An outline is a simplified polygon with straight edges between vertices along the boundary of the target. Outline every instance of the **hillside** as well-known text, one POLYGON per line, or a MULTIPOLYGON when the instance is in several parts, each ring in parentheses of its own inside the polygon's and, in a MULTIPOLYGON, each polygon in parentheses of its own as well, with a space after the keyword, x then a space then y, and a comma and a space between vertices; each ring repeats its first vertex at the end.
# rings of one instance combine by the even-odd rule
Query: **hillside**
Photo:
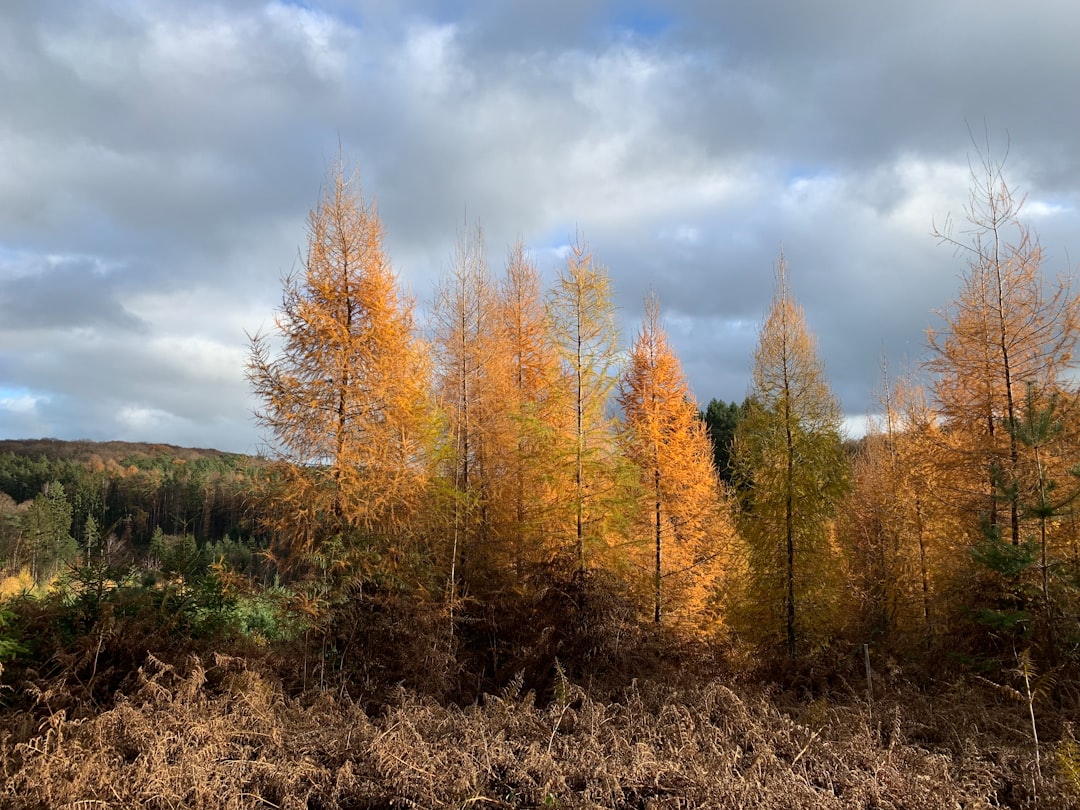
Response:
POLYGON ((66 440, 50 438, 35 439, 0 439, 0 454, 11 453, 32 458, 44 457, 53 460, 68 460, 85 463, 95 460, 120 462, 133 457, 153 458, 164 455, 187 461, 236 457, 238 455, 212 449, 179 447, 171 444, 116 441, 66 440))

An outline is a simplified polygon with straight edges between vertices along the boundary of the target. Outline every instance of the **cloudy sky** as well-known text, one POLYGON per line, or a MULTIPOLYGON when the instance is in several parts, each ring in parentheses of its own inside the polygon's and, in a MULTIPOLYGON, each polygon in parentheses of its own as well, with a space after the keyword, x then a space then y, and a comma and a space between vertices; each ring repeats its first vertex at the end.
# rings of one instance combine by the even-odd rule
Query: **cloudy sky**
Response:
POLYGON ((929 236, 934 219, 964 215, 973 133, 1000 155, 1009 147, 1006 178, 1029 199, 1024 213, 1041 236, 1052 274, 1068 270, 1069 250, 1080 256, 1077 205, 1080 200, 1080 5, 1073 0, 908 0, 901 2, 758 0, 552 0, 534 4, 507 0, 297 1, 8 0, 0 6, 0 437, 126 439, 255 452, 262 446, 243 373, 249 334, 271 326, 283 275, 297 264, 307 215, 340 148, 378 203, 395 269, 423 308, 467 218, 484 226, 489 264, 500 270, 509 244, 520 236, 547 277, 554 277, 567 240, 579 231, 610 271, 626 338, 638 325, 645 291, 655 289, 698 400, 744 398, 757 329, 770 299, 774 263, 781 244, 834 388, 853 426, 869 411, 883 354, 896 369, 925 355, 925 329, 954 294, 963 262, 929 236))

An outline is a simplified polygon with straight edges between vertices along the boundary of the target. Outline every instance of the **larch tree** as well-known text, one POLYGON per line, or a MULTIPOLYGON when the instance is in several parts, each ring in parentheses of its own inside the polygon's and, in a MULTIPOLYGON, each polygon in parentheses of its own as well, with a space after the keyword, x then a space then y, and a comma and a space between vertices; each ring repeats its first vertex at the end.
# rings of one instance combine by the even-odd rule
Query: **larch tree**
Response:
POLYGON ((853 590, 861 597, 863 628, 875 637, 927 639, 933 629, 934 604, 938 590, 937 581, 949 549, 941 539, 956 533, 943 526, 951 513, 935 495, 934 468, 931 461, 936 435, 934 420, 921 388, 904 378, 895 383, 884 372, 879 415, 869 420, 867 433, 854 460, 852 489, 839 518, 845 548, 849 557, 853 590))
POLYGON ((503 550, 498 546, 505 541, 505 495, 508 459, 511 452, 511 423, 506 411, 506 400, 510 393, 510 362, 499 325, 498 289, 485 259, 482 231, 478 226, 473 234, 460 240, 450 268, 439 283, 434 310, 436 355, 438 359, 437 387, 451 450, 447 457, 452 499, 452 531, 451 570, 457 569, 459 560, 473 569, 474 579, 487 578, 491 572, 502 569, 503 550))
POLYGON ((741 501, 740 529, 748 550, 748 598, 743 600, 743 615, 763 641, 780 640, 794 659, 800 640, 811 640, 836 615, 840 558, 832 542, 835 508, 847 490, 848 464, 841 442, 841 409, 828 385, 813 335, 808 331, 803 310, 790 295, 786 262, 781 254, 776 267, 776 285, 773 302, 761 328, 754 363, 750 410, 738 426, 735 445, 735 473, 741 501))
POLYGON ((365 201, 356 175, 347 178, 340 161, 316 208, 309 213, 307 249, 300 270, 285 277, 281 310, 276 314, 274 334, 253 336, 246 375, 261 405, 255 416, 282 462, 276 500, 281 519, 275 528, 294 545, 308 551, 333 538, 347 546, 354 540, 399 532, 417 505, 429 478, 428 453, 434 425, 430 400, 428 350, 414 328, 412 301, 403 295, 383 246, 383 229, 374 205, 365 201))
POLYGON ((960 237, 954 236, 949 222, 934 234, 968 260, 956 302, 941 314, 945 328, 927 333, 932 354, 926 365, 932 376, 932 392, 950 438, 940 457, 956 471, 952 479, 960 485, 955 495, 964 500, 975 527, 984 516, 992 532, 999 533, 1017 546, 1021 541, 1021 508, 1018 500, 1022 446, 1011 426, 1018 424, 1025 387, 1030 384, 1044 392, 1058 390, 1080 334, 1080 301, 1072 294, 1070 278, 1046 279, 1042 271, 1043 251, 1036 233, 1019 218, 1024 200, 1015 198, 1003 176, 1003 164, 994 162, 985 150, 971 170, 972 185, 965 213, 970 228, 960 237))
POLYGON ((646 297, 644 321, 635 339, 620 384, 619 402, 624 414, 626 454, 641 478, 636 530, 644 528, 647 542, 632 543, 636 564, 649 572, 653 622, 659 624, 664 616, 674 615, 684 623, 698 619, 721 569, 721 557, 733 534, 722 510, 721 485, 714 465, 712 444, 692 398, 688 382, 661 322, 657 297, 646 297))
POLYGON ((552 324, 544 303, 544 293, 539 272, 520 241, 510 248, 505 272, 498 289, 499 326, 509 365, 509 383, 504 404, 510 422, 511 442, 507 459, 511 526, 509 534, 516 540, 515 558, 519 568, 527 562, 550 563, 557 553, 548 524, 556 502, 564 494, 557 485, 562 472, 557 451, 561 426, 559 420, 564 414, 564 386, 559 354, 553 339, 552 324))
POLYGON ((549 314, 568 389, 560 422, 566 425, 564 456, 571 478, 569 496, 570 548, 576 570, 584 575, 590 568, 590 552, 607 548, 611 543, 610 528, 619 480, 615 441, 614 420, 610 412, 611 396, 617 380, 618 354, 618 333, 611 296, 610 281, 606 268, 597 264, 582 241, 570 245, 567 261, 549 297, 549 314))

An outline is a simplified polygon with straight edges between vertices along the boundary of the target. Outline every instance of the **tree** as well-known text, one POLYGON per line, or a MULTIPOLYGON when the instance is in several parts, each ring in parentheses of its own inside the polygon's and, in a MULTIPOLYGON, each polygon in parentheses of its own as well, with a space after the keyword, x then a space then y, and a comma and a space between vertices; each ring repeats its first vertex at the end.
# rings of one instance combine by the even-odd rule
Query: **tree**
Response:
POLYGON ((958 298, 942 315, 946 327, 940 332, 927 333, 932 354, 926 365, 932 376, 932 390, 951 440, 940 455, 942 461, 959 471, 951 480, 974 482, 968 489, 954 494, 965 499, 973 528, 984 514, 992 530, 999 525, 1003 500, 1007 514, 1007 536, 1015 546, 1021 542, 1021 513, 1017 488, 1022 447, 1012 426, 1017 422, 1023 386, 1030 383, 1042 391, 1057 390, 1080 334, 1080 301, 1072 295, 1070 278, 1048 282, 1042 274, 1043 252, 1036 233, 1019 219, 1024 200, 1016 198, 1003 178, 1003 164, 992 161, 987 147, 971 170, 972 187, 965 213, 970 227, 965 241, 954 235, 949 221, 934 234, 968 259, 958 298))
POLYGON ((998 533, 989 533, 985 541, 973 550, 975 558, 998 576, 998 586, 986 594, 990 607, 983 606, 979 616, 994 628, 1011 614, 1022 619, 1007 629, 1010 642, 1019 643, 1022 636, 1035 641, 1048 663, 1059 664, 1058 639, 1076 624, 1078 581, 1065 570, 1072 526, 1062 520, 1076 511, 1075 505, 1080 495, 1076 444, 1063 441, 1067 418, 1072 415, 1065 410, 1065 398, 1055 391, 1046 396, 1032 384, 1028 384, 1025 397, 1018 403, 1019 417, 1008 428, 1021 448, 1021 470, 1015 487, 1022 525, 1032 527, 1021 543, 1003 548, 998 533), (1012 571, 993 570, 1000 559, 1012 563, 1012 571))
POLYGON ((511 446, 508 452, 511 520, 509 534, 516 539, 517 562, 550 562, 556 554, 547 526, 556 504, 564 494, 558 484, 563 473, 558 455, 558 438, 565 424, 565 382, 548 312, 545 308, 540 274, 519 240, 510 250, 504 276, 499 287, 498 310, 502 342, 508 356, 510 384, 503 405, 510 422, 511 446))
MULTIPOLYGON (((1042 572, 1050 569, 1062 516, 1047 490, 1050 480, 1065 480, 1069 464, 1061 462, 1055 472, 1045 462, 1072 457, 1064 421, 1058 430, 1059 416, 1043 407, 1065 391, 1073 353, 1080 335, 1080 301, 1074 296, 1070 276, 1048 277, 1044 270, 1045 257, 1036 232, 1021 219, 1025 198, 1015 196, 1004 178, 1004 161, 993 161, 988 147, 980 151, 971 169, 971 189, 965 215, 969 228, 957 238, 949 220, 934 235, 967 259, 956 301, 942 315, 944 329, 928 334, 932 354, 926 364, 932 375, 932 390, 943 421, 942 442, 934 456, 949 490, 944 494, 960 507, 965 520, 967 566, 958 572, 957 616, 975 616, 984 627, 979 653, 996 650, 1003 658, 1012 654, 1011 645, 1038 628, 1039 618, 1030 609, 1043 602, 1042 620, 1050 617, 1053 579, 1048 576, 1046 592, 1041 589, 1042 572), (1042 548, 1047 548, 1047 569, 1040 565, 1042 548), (1024 388, 1035 393, 1025 404, 1024 388)), ((1044 638, 1050 661, 1056 657, 1052 639, 1044 638)))
POLYGON ((648 527, 651 543, 633 544, 639 561, 650 561, 653 621, 659 625, 663 614, 696 612, 704 604, 720 568, 721 552, 732 533, 722 520, 720 484, 713 461, 712 446, 691 397, 689 385, 660 321, 658 299, 650 295, 645 300, 645 318, 631 350, 628 364, 621 378, 619 401, 624 413, 627 455, 638 471, 642 494, 639 500, 639 524, 648 527))
POLYGON ((308 245, 300 272, 285 277, 282 306, 274 321, 281 351, 273 357, 271 339, 264 335, 253 336, 246 375, 262 405, 255 418, 268 432, 274 449, 287 464, 278 468, 279 484, 275 492, 280 519, 275 528, 306 548, 327 539, 377 535, 399 529, 417 504, 428 477, 426 452, 433 425, 430 404, 428 351, 414 330, 412 302, 403 296, 383 247, 383 229, 374 205, 365 202, 357 176, 347 178, 340 162, 317 207, 308 216, 308 245))
POLYGON ((705 424, 713 446, 714 462, 718 474, 725 483, 731 483, 732 477, 731 463, 732 449, 738 423, 749 408, 749 402, 745 401, 741 406, 735 402, 726 403, 715 398, 710 400, 705 410, 700 415, 705 424))
POLYGON ((435 308, 435 351, 438 358, 437 385, 439 400, 446 423, 450 451, 447 457, 452 518, 451 578, 466 573, 458 565, 467 561, 478 581, 490 581, 492 573, 503 570, 503 543, 506 539, 506 485, 508 460, 514 451, 510 433, 512 425, 506 410, 510 386, 510 363, 500 327, 497 288, 485 260, 482 232, 478 226, 473 237, 460 240, 452 265, 438 287, 435 308))
POLYGON ((932 633, 939 578, 955 565, 944 538, 956 535, 951 509, 933 494, 938 488, 932 457, 938 439, 933 417, 921 388, 904 379, 895 384, 885 372, 879 401, 882 411, 871 420, 854 460, 852 489, 839 518, 844 544, 850 563, 852 591, 861 597, 863 628, 874 636, 894 641, 917 634, 924 639, 932 633))
POLYGON ((573 478, 569 504, 572 511, 571 546, 576 569, 582 574, 589 570, 589 549, 607 546, 607 527, 617 486, 616 459, 614 455, 614 423, 609 411, 610 396, 617 380, 618 336, 611 297, 610 280, 605 268, 596 264, 585 243, 578 241, 570 246, 566 264, 550 296, 549 311, 556 343, 569 388, 564 416, 568 427, 565 456, 573 478))
POLYGON ((811 637, 828 620, 837 597, 835 576, 840 563, 832 544, 833 517, 837 503, 847 490, 848 466, 841 442, 841 410, 827 383, 814 338, 807 329, 802 308, 790 297, 786 264, 782 253, 776 265, 776 287, 772 304, 762 326, 755 355, 750 410, 738 426, 735 447, 735 468, 742 504, 740 527, 749 551, 749 593, 752 597, 747 616, 755 631, 768 638, 783 637, 789 655, 794 659, 799 638, 811 637))
POLYGON ((44 485, 22 517, 22 534, 25 539, 26 556, 32 578, 39 585, 45 584, 64 566, 75 559, 79 550, 71 534, 73 510, 61 483, 54 481, 44 485))

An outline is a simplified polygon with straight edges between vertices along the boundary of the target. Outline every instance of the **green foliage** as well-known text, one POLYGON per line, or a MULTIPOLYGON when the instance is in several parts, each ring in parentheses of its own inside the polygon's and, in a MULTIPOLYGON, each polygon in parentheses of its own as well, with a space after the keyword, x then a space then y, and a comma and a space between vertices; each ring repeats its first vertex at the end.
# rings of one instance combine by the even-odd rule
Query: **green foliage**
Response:
MULTIPOLYGON (((12 625, 17 615, 6 604, 0 604, 0 664, 13 659, 17 656, 26 652, 26 647, 19 642, 18 636, 14 635, 12 625)), ((4 671, 0 665, 0 672, 4 671)))
POLYGON ((992 646, 1002 653, 1015 648, 1028 634, 1032 617, 1029 607, 1031 592, 1024 582, 1024 575, 1035 562, 1035 546, 1027 542, 1016 545, 1002 539, 999 526, 984 522, 984 539, 972 547, 969 553, 976 566, 978 585, 970 594, 972 614, 975 620, 990 633, 992 646))
POLYGON ((739 525, 746 544, 748 571, 736 604, 736 623, 746 635, 765 645, 784 645, 790 657, 795 658, 797 645, 825 642, 837 623, 842 592, 841 562, 831 540, 836 507, 849 488, 849 461, 841 442, 841 409, 827 382, 814 337, 808 330, 802 308, 789 296, 785 263, 782 255, 777 264, 777 283, 772 306, 762 326, 755 356, 754 387, 748 412, 738 425, 735 442, 734 480, 741 507, 739 525))
POLYGON ((296 594, 278 584, 237 598, 233 604, 229 619, 231 626, 235 632, 258 643, 264 644, 290 641, 298 638, 311 625, 310 618, 294 610, 292 606, 296 594))
POLYGON ((255 553, 251 545, 231 538, 227 533, 221 540, 204 545, 200 553, 203 561, 207 567, 217 563, 225 565, 229 569, 237 571, 247 571, 251 568, 255 558, 255 553))
POLYGON ((732 462, 734 442, 738 424, 749 410, 750 400, 746 399, 741 406, 734 402, 726 403, 715 398, 710 401, 700 416, 706 425, 708 434, 712 442, 715 466, 720 478, 727 483, 732 483, 734 478, 732 462))
POLYGON ((202 558, 194 536, 190 534, 176 535, 166 535, 158 528, 152 536, 149 551, 149 564, 166 577, 178 576, 189 579, 202 568, 202 558))
POLYGON ((986 524, 984 528, 985 536, 981 542, 972 547, 970 554, 974 562, 996 576, 1005 587, 1015 587, 1023 574, 1035 563, 1036 549, 1031 542, 1015 545, 1002 539, 999 527, 986 524))
POLYGON ((1066 424, 1061 397, 1055 392, 1045 396, 1033 383, 1028 385, 1023 407, 1002 424, 1017 443, 1025 463, 1017 466, 1013 474, 1006 475, 998 463, 991 466, 991 478, 999 498, 1015 506, 1022 530, 1019 538, 1002 539, 1002 525, 983 518, 982 538, 970 551, 979 586, 970 592, 969 604, 977 621, 990 631, 992 646, 1000 657, 1019 644, 1031 645, 1043 662, 1056 663, 1068 646, 1061 643, 1075 625, 1074 615, 1080 591, 1055 552, 1054 535, 1063 518, 1070 516, 1080 491, 1071 469, 1056 460, 1063 452, 1062 444, 1066 424), (1067 486, 1062 486, 1061 475, 1065 474, 1067 486))
POLYGON ((16 570, 24 566, 28 567, 35 582, 39 585, 45 585, 70 562, 74 559, 77 553, 77 546, 71 534, 73 509, 67 499, 63 485, 56 481, 45 484, 22 517, 20 528, 22 539, 18 555, 7 563, 16 570))
POLYGON ((59 481, 71 506, 74 537, 83 545, 86 541, 81 532, 88 517, 94 517, 99 527, 127 536, 121 538, 143 547, 157 527, 168 534, 193 534, 201 545, 225 534, 244 539, 253 533, 250 506, 256 473, 261 467, 260 461, 239 455, 156 446, 113 443, 63 442, 44 440, 36 442, 0 442, 0 447, 16 448, 0 454, 0 493, 5 493, 18 504, 31 501, 46 485, 59 481))

